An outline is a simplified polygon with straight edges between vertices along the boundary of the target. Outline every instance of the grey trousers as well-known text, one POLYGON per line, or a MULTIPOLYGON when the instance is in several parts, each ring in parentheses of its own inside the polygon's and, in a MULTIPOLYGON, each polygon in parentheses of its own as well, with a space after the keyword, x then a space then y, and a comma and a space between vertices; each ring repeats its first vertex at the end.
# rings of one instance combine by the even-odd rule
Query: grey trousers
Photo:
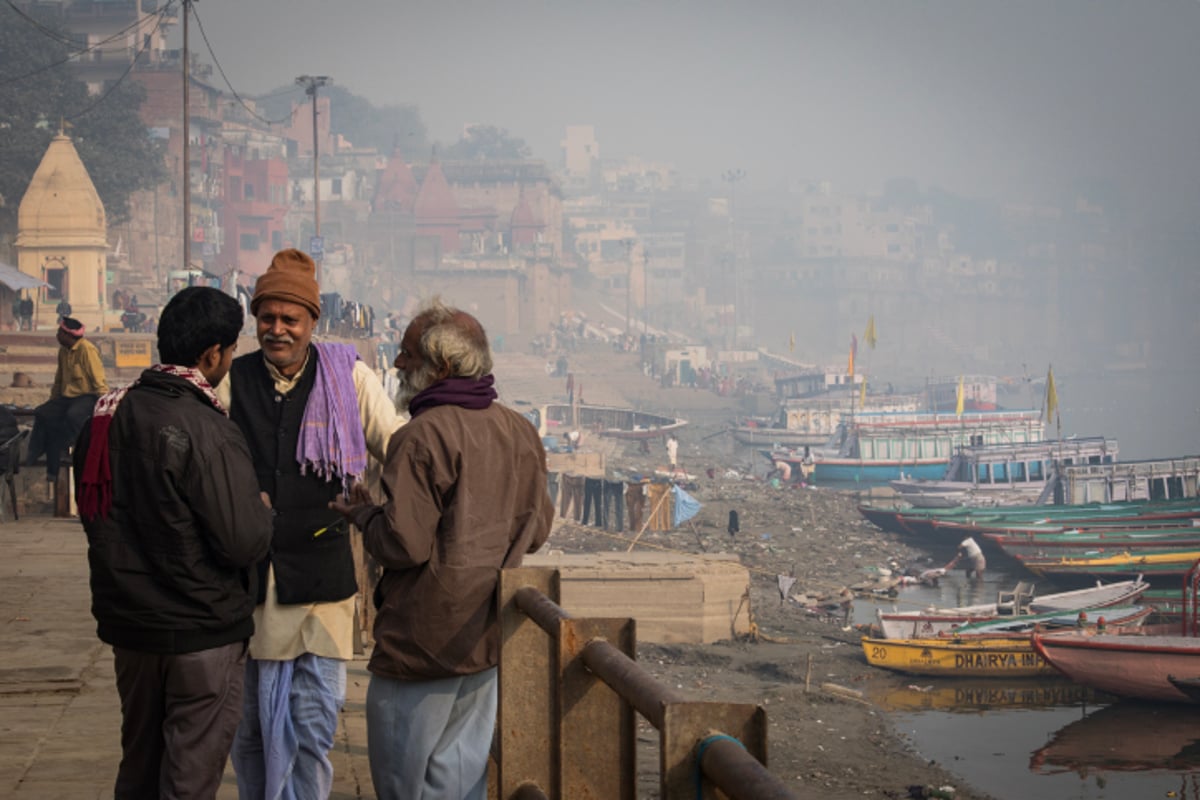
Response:
POLYGON ((147 653, 114 647, 114 660, 122 713, 122 758, 115 787, 115 800, 143 800, 147 798, 214 798, 220 785, 234 735, 241 715, 244 666, 248 646, 243 641, 219 647, 175 656, 147 653))

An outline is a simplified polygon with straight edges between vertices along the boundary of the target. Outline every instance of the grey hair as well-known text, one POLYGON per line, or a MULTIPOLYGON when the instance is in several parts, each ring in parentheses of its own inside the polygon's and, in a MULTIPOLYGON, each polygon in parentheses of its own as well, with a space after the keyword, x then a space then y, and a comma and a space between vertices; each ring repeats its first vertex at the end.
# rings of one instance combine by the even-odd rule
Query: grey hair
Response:
POLYGON ((492 372, 493 360, 485 331, 477 319, 468 313, 444 304, 439 297, 435 297, 417 315, 414 321, 418 321, 424 326, 419 345, 426 363, 438 371, 446 369, 447 377, 456 377, 477 379, 492 372))

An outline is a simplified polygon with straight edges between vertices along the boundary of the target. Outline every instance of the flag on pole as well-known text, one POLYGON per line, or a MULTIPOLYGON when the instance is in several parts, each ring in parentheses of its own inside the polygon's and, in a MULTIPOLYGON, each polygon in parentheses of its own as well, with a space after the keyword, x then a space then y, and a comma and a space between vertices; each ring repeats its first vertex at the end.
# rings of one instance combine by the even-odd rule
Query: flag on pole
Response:
POLYGON ((861 408, 865 408, 865 404, 867 391, 867 382, 864 375, 864 379, 862 382, 860 390, 859 407, 861 408))
POLYGON ((793 330, 789 337, 789 352, 794 352, 795 348, 795 334, 793 330))
POLYGON ((1058 401, 1057 393, 1053 374, 1052 367, 1048 371, 1046 391, 1046 418, 1047 422, 1053 421, 1055 415, 1057 411, 1058 401))
POLYGON ((875 323, 873 315, 871 315, 868 322, 866 330, 864 334, 864 341, 867 346, 873 350, 876 346, 877 340, 875 323))
POLYGON ((960 376, 956 396, 956 416, 961 417, 964 411, 964 376, 960 376))
POLYGON ((857 347, 857 338, 856 334, 852 333, 848 364, 848 374, 853 377, 855 370, 855 359, 857 347))

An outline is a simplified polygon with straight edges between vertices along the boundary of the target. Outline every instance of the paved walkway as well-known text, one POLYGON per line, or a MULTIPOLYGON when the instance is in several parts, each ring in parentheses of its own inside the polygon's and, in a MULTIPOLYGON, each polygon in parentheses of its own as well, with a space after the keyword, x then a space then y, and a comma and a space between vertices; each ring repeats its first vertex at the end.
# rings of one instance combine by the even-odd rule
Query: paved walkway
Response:
MULTIPOLYGON (((120 754, 120 712, 110 648, 97 640, 90 605, 85 536, 78 521, 40 516, 0 522, 0 797, 16 800, 74 800, 78 798, 111 798, 120 754)), ((363 660, 349 664, 347 697, 332 758, 335 771, 334 800, 374 798, 367 761, 364 704, 368 677, 363 660)), ((229 767, 218 798, 232 800, 237 797, 236 782, 229 767)))

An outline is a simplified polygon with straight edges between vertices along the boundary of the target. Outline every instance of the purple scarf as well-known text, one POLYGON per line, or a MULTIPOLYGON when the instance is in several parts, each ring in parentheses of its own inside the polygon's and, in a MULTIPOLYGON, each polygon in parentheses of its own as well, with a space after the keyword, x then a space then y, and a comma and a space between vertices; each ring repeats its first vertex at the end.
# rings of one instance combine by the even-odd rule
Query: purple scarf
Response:
POLYGON ((409 404, 410 417, 415 418, 422 412, 440 405, 455 405, 463 408, 479 410, 488 408, 498 395, 493 386, 495 377, 490 374, 477 379, 469 378, 447 378, 439 381, 414 396, 409 404))
POLYGON ((303 475, 310 468, 327 482, 340 475, 345 490, 363 474, 368 459, 353 372, 358 355, 354 347, 346 344, 314 343, 317 359, 314 385, 307 401, 298 439, 296 457, 303 475))

